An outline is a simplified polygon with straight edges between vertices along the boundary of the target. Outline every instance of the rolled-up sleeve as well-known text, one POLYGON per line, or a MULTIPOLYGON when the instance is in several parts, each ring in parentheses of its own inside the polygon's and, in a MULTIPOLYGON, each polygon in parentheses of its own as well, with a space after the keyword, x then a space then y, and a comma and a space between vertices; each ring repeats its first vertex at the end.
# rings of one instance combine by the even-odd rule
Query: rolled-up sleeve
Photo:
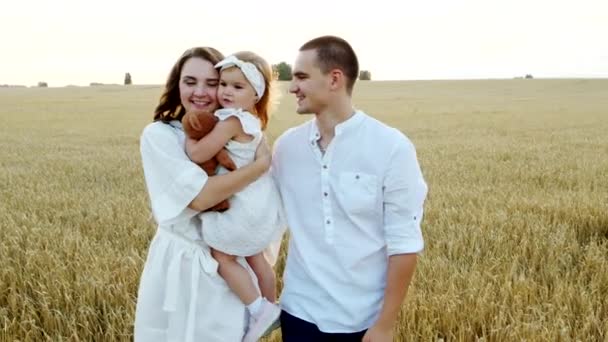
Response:
POLYGON ((392 152, 383 185, 384 193, 384 229, 388 255, 411 253, 418 253, 424 249, 424 242, 421 230, 421 223, 423 215, 423 209, 428 190, 427 185, 423 177, 417 158, 414 145, 403 135, 396 144, 392 152))
POLYGON ((208 178, 205 172, 188 158, 174 128, 168 125, 160 123, 155 123, 145 127, 140 140, 140 149, 144 174, 149 196, 152 212, 158 224, 168 224, 183 218, 189 218, 195 215, 196 211, 189 209, 188 206, 195 197, 200 193, 208 178))

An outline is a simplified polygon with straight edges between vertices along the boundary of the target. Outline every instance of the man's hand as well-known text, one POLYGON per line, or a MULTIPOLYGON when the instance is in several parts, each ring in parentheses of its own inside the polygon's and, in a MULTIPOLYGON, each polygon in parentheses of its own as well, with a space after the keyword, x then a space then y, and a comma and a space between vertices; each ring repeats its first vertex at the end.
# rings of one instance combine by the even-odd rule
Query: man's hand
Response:
POLYGON ((389 259, 387 274, 387 285, 385 289, 384 302, 378 319, 375 323, 366 333, 362 341, 367 342, 392 342, 394 334, 394 327, 404 299, 416 266, 417 258, 417 254, 413 253, 407 254, 398 254, 390 256, 389 259))
POLYGON ((393 342, 393 338, 394 332, 392 327, 384 327, 376 324, 370 328, 363 337, 362 342, 393 342))

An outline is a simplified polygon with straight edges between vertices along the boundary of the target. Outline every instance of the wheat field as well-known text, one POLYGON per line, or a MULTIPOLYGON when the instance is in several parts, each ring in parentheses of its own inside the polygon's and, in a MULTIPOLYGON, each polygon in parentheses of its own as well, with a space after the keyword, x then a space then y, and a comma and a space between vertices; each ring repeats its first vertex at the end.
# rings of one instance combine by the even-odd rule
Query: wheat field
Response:
MULTIPOLYGON (((355 100, 357 107, 403 131, 414 142, 429 189, 423 227, 426 244, 396 329, 396 341, 608 341, 608 80, 533 80, 363 82, 356 85, 355 100)), ((139 134, 148 122, 161 90, 160 86, 0 89, 0 341, 131 341, 133 317, 140 273, 155 227, 150 218, 139 153, 139 134)), ((281 99, 267 133, 271 141, 287 128, 309 118, 295 115, 295 101, 286 91, 286 84, 280 84, 281 99)), ((275 269, 282 274, 285 251, 275 269)), ((267 341, 280 341, 279 331, 267 341)))

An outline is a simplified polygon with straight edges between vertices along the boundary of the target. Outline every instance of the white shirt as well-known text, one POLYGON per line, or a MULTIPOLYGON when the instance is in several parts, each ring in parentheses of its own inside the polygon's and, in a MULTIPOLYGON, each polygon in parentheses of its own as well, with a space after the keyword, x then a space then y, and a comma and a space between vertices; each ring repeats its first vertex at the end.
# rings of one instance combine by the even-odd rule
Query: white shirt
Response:
POLYGON ((283 277, 284 285, 280 301, 285 311, 299 318, 317 325, 321 331, 332 333, 358 332, 368 328, 376 321, 382 307, 389 255, 420 252, 423 248, 423 239, 420 226, 427 189, 418 163, 414 145, 401 133, 358 110, 351 118, 335 127, 335 135, 323 156, 317 145, 320 135, 315 119, 285 132, 276 142, 272 171, 278 183, 285 207, 290 234, 287 262, 283 277))
MULTIPOLYGON (((203 341, 241 341, 246 321, 245 306, 217 273, 217 262, 212 258, 209 248, 202 239, 201 224, 197 211, 188 208, 189 203, 198 195, 208 179, 206 173, 189 159, 184 150, 185 136, 179 121, 172 121, 171 125, 160 122, 151 123, 143 131, 140 144, 143 169, 153 215, 158 224, 158 229, 151 243, 139 286, 134 326, 134 341, 182 341, 186 342, 203 341)), ((278 249, 277 245, 272 254, 265 254, 272 264, 276 259, 278 249)), ((239 262, 248 269, 255 280, 254 275, 243 259, 239 258, 239 262)))

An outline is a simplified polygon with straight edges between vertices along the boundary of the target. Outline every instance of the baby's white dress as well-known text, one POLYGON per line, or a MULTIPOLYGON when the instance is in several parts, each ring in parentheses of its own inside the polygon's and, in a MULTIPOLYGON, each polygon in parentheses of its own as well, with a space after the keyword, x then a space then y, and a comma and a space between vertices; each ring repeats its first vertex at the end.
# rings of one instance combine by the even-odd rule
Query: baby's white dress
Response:
MULTIPOLYGON (((250 256, 261 252, 273 242, 280 238, 286 228, 284 211, 279 191, 271 174, 267 172, 245 188, 228 199, 231 207, 225 212, 205 212, 200 214, 202 225, 202 235, 205 242, 215 249, 231 255, 242 256, 250 256)), ((221 121, 233 116, 239 119, 244 132, 254 137, 252 141, 244 143, 231 140, 225 146, 238 169, 254 161, 257 148, 263 137, 260 120, 249 112, 240 109, 224 108, 216 111, 215 114, 221 121)), ((229 172, 221 166, 218 170, 218 174, 229 172)))

